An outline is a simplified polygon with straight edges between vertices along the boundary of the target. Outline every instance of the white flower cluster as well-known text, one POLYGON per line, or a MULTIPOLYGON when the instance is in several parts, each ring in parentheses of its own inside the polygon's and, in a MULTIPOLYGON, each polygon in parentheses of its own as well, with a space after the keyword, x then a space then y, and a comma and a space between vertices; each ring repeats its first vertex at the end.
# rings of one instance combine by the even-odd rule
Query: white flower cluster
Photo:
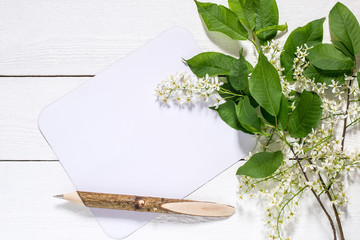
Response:
POLYGON ((305 43, 304 46, 297 47, 297 50, 295 54, 296 56, 294 59, 293 63, 293 67, 294 73, 293 75, 296 80, 299 78, 301 78, 304 71, 309 65, 308 61, 306 60, 306 56, 308 56, 308 50, 312 48, 309 48, 305 43))
POLYGON ((347 83, 347 81, 352 83, 353 84, 349 85, 348 91, 350 104, 349 106, 348 113, 347 113, 350 120, 353 125, 360 122, 360 108, 359 104, 360 100, 360 90, 358 84, 355 77, 351 76, 346 76, 345 80, 347 83))
MULTIPOLYGON (((360 171, 360 154, 355 151, 343 151, 342 142, 342 136, 337 133, 336 129, 343 126, 345 116, 351 121, 347 123, 347 128, 360 122, 360 113, 359 109, 360 93, 355 76, 346 76, 342 84, 332 79, 331 84, 317 83, 312 79, 307 78, 304 74, 305 69, 310 66, 306 58, 309 49, 306 45, 298 47, 293 67, 295 82, 288 82, 281 72, 279 57, 281 50, 278 43, 271 42, 263 49, 269 60, 280 73, 280 76, 283 92, 287 99, 291 100, 299 93, 305 90, 316 92, 322 99, 323 116, 320 125, 304 138, 300 139, 293 139, 284 132, 267 131, 271 136, 270 140, 263 136, 258 136, 258 145, 254 152, 278 149, 280 144, 285 158, 280 168, 272 175, 264 179, 255 179, 248 177, 239 177, 239 192, 241 200, 246 196, 264 199, 266 214, 266 221, 269 227, 269 239, 281 239, 286 233, 286 225, 291 222, 300 200, 304 193, 311 189, 318 195, 326 194, 324 188, 331 188, 330 195, 332 199, 330 203, 335 205, 341 215, 348 201, 344 187, 346 178, 360 171), (308 178, 307 182, 296 158, 300 161, 301 166, 308 178), (346 112, 347 98, 349 98, 349 108, 346 112)), ((289 107, 294 110, 296 106, 289 107)))
POLYGON ((267 43, 267 45, 263 46, 262 45, 262 50, 268 57, 269 62, 274 65, 274 66, 279 73, 281 73, 285 69, 281 67, 280 60, 280 53, 283 51, 282 46, 281 46, 279 41, 272 40, 267 43))
MULTIPOLYGON (((300 199, 308 188, 305 183, 306 182, 295 160, 287 158, 291 154, 284 154, 284 161, 278 170, 272 176, 262 179, 255 179, 250 177, 244 176, 239 177, 239 190, 240 200, 246 197, 261 199, 265 209, 265 222, 269 228, 268 235, 268 239, 275 239, 279 238, 286 232, 288 224, 292 223, 298 207, 300 199)), ((259 136, 257 148, 255 150, 259 150, 263 151, 265 149, 271 151, 273 147, 281 142, 280 136, 273 131, 270 143, 267 138, 263 136, 259 136)), ((288 149, 284 149, 285 153, 288 149)))
POLYGON ((159 101, 167 105, 171 101, 172 101, 180 105, 186 104, 191 105, 197 102, 199 99, 205 102, 215 105, 216 109, 223 101, 223 100, 218 93, 220 89, 223 84, 218 77, 210 77, 207 75, 203 78, 197 78, 196 76, 185 73, 178 73, 174 75, 171 75, 165 79, 158 83, 155 89, 155 95, 159 101))
MULTIPOLYGON (((360 154, 355 151, 344 151, 343 136, 336 131, 340 127, 346 130, 360 122, 360 92, 355 72, 352 76, 337 77, 329 80, 325 79, 323 83, 318 82, 308 77, 305 70, 311 66, 307 59, 308 53, 311 48, 306 45, 297 47, 293 64, 293 76, 295 81, 289 82, 283 74, 285 69, 281 67, 280 55, 283 50, 278 41, 272 41, 261 48, 271 64, 275 67, 279 74, 283 94, 292 104, 289 108, 293 111, 296 107, 295 100, 304 90, 316 92, 322 100, 322 118, 318 127, 305 137, 300 139, 291 138, 287 132, 281 131, 270 126, 265 126, 265 131, 269 136, 258 135, 258 145, 254 152, 271 151, 281 149, 285 158, 278 170, 269 177, 262 179, 256 179, 248 177, 239 177, 239 194, 241 199, 247 196, 263 199, 262 203, 265 203, 266 221, 269 227, 269 239, 281 239, 286 232, 286 226, 293 221, 297 207, 301 198, 310 190, 318 196, 325 195, 330 199, 329 204, 333 204, 338 211, 338 214, 342 213, 348 201, 344 188, 346 178, 360 171, 360 154)), ((223 82, 217 77, 208 77, 200 78, 184 73, 179 73, 170 76, 159 83, 155 90, 155 95, 160 102, 166 105, 172 102, 182 105, 191 105, 199 101, 218 106, 226 100, 219 95, 233 97, 242 97, 240 93, 233 93, 223 87, 223 82)), ((253 154, 249 153, 248 159, 253 154)))

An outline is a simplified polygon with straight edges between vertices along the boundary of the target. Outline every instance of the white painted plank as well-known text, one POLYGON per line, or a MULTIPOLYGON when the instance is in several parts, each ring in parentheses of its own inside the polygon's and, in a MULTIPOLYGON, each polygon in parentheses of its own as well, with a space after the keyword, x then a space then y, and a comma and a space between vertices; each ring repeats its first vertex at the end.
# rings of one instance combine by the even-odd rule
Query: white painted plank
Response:
MULTIPOLYGON (((102 231, 88 209, 52 197, 53 195, 75 190, 58 162, 0 162, 0 210, 1 214, 0 223, 0 239, 10 239, 14 240, 31 239, 41 240, 58 239, 78 240, 83 239, 109 239, 102 231)), ((200 239, 216 240, 221 239, 266 239, 266 229, 263 224, 261 207, 256 199, 239 202, 236 206, 237 212, 231 218, 219 220, 195 217, 168 215, 162 215, 133 234, 126 240, 153 239, 171 239, 180 240, 187 239, 191 240, 200 239)), ((298 211, 299 215, 295 222, 293 239, 330 239, 331 233, 326 218, 310 195, 308 199, 298 211)), ((235 194, 237 183, 235 172, 241 163, 238 163, 189 196, 190 199, 214 201, 223 203, 234 204, 236 200, 235 194)), ((358 227, 360 223, 360 204, 358 200, 360 196, 360 184, 355 183, 350 192, 351 202, 348 213, 344 221, 344 226, 347 239, 352 240, 358 239, 360 232, 358 227)))
POLYGON ((0 155, 0 159, 35 160, 44 160, 57 159, 53 152, 39 131, 37 124, 37 119, 40 112, 43 108, 83 82, 89 78, 0 78, 0 144, 1 148, 0 155))
MULTIPOLYGON (((204 51, 221 51, 236 55, 241 45, 218 34, 206 33, 196 12, 193 1, 170 1, 162 0, 142 1, 138 0, 106 1, 52 1, 44 2, 40 0, 24 1, 1 1, 0 6, 2 10, 0 32, 0 74, 95 74, 118 59, 133 51, 166 29, 176 25, 188 28, 204 51)), ((50 197, 54 194, 75 190, 58 162, 28 163, 10 162, 0 162, 0 239, 108 239, 102 232, 87 209, 69 204, 64 204, 50 197)), ((34 79, 0 78, 0 159, 57 159, 39 133, 36 121, 39 112, 45 106, 85 80, 73 78, 67 79, 54 78, 34 79)), ((132 235, 129 239, 265 239, 261 218, 261 210, 252 210, 258 207, 254 202, 246 202, 241 204, 236 215, 228 220, 217 222, 200 219, 162 216, 132 235)), ((282 0, 278 2, 281 14, 281 22, 288 22, 290 30, 311 20, 325 16, 336 1, 321 0, 317 1, 290 1, 282 0)), ((326 220, 318 208, 309 206, 303 207, 297 222, 294 239, 329 239, 329 230, 326 220)), ((216 201, 231 202, 235 200, 234 191, 237 183, 234 177, 236 166, 193 194, 193 199, 204 199, 216 201)), ((357 184, 351 188, 351 204, 344 224, 347 239, 359 239, 360 207, 358 203, 360 186, 357 184)), ((341 1, 349 6, 359 19, 360 13, 360 1, 341 1)), ((357 130, 349 134, 348 143, 355 145, 359 142, 357 130)), ((327 26, 324 34, 328 36, 327 26)), ((225 3, 225 0, 213 2, 225 3)), ((251 52, 247 45, 247 51, 251 52)))
POLYGON ((53 195, 61 193, 75 190, 70 181, 58 162, 30 163, 23 162, 19 163, 0 162, 0 192, 1 198, 0 203, 0 210, 1 214, 0 223, 0 239, 66 239, 107 239, 104 233, 100 230, 96 221, 89 210, 81 206, 75 205, 68 203, 63 203, 52 197, 53 195))
MULTIPOLYGON (((181 1, 157 0, 125 0, 119 1, 111 0, 50 1, 32 0, 34 1, 18 0, 16 1, 0 1, 1 16, 0 37, 0 74, 95 74, 113 63, 118 59, 125 56, 170 27, 181 26, 189 30, 204 51, 223 51, 227 53, 237 55, 240 47, 244 46, 249 53, 251 61, 255 60, 248 43, 233 41, 221 34, 211 33, 206 32, 197 13, 193 0, 181 1)), ((308 0, 296 1, 278 0, 280 15, 280 23, 288 23, 290 31, 314 19, 326 16, 337 0, 308 0)), ((360 1, 344 0, 342 2, 351 8, 356 16, 360 19, 360 1)), ((210 0, 213 2, 226 4, 227 0, 210 0)), ((325 36, 329 36, 327 22, 325 22, 325 36)))
MULTIPOLYGON (((192 1, 172 2, 162 0, 155 3, 151 1, 94 1, 90 2, 78 1, 66 4, 62 1, 54 1, 44 4, 40 0, 30 3, 23 1, 0 2, 0 6, 4 9, 4 15, 0 16, 3 23, 0 27, 2 35, 0 47, 0 74, 88 74, 95 73, 114 62, 118 58, 140 46, 168 27, 178 25, 188 28, 202 46, 209 46, 203 50, 223 50, 228 53, 236 53, 241 45, 221 35, 212 33, 207 36, 192 1), (216 48, 217 43, 221 49, 216 48)), ((45 106, 79 84, 85 79, 33 79, 1 78, 0 83, 1 116, 0 127, 0 143, 2 147, 0 154, 0 159, 57 159, 38 132, 36 120, 39 112, 45 106)), ((314 8, 310 6, 313 1, 305 1, 290 3, 282 0, 278 1, 281 14, 281 22, 287 21, 291 29, 319 17, 324 16, 335 2, 325 0, 317 1, 314 8), (307 9, 305 15, 302 9, 307 9)), ((351 1, 344 1, 359 17, 360 15, 359 2, 351 1)), ((350 134, 348 143, 355 143, 359 141, 356 134, 350 134)), ((328 35, 328 30, 325 26, 325 35, 328 35)), ((248 46, 246 51, 251 52, 248 46)))

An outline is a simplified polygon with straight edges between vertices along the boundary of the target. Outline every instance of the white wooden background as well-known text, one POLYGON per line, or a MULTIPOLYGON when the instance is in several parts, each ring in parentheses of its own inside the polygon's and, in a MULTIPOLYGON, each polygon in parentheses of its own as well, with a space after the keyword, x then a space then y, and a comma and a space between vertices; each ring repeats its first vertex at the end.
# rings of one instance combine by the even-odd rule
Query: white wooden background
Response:
MULTIPOLYGON (((73 186, 50 148, 39 132, 37 125, 37 117, 42 108, 84 82, 90 77, 141 46, 165 30, 174 26, 181 26, 187 28, 204 51, 222 51, 228 54, 236 55, 241 46, 245 47, 248 56, 254 61, 253 52, 248 44, 235 42, 219 34, 206 32, 192 0, 175 1, 167 0, 83 0, 71 1, 67 0, 33 1, 19 0, 6 1, 0 0, 0 184, 0 239, 109 239, 102 231, 88 209, 55 199, 52 195, 75 190, 73 186)), ((218 221, 199 218, 161 216, 133 234, 127 239, 266 239, 266 234, 262 219, 262 213, 256 200, 237 203, 237 213, 229 219, 218 221)), ((278 0, 281 23, 287 22, 290 31, 314 19, 326 16, 336 1, 322 0, 278 0)), ((331 235, 327 220, 314 202, 308 200, 300 209, 292 234, 295 239, 330 239, 331 235)), ((191 195, 190 198, 235 203, 237 181, 234 173, 241 163, 240 162, 191 195)), ((360 239, 360 184, 356 183, 348 190, 351 202, 344 220, 344 226, 347 239, 360 239)), ((343 1, 360 20, 360 1, 346 0, 343 1)), ((354 131, 347 140, 347 146, 350 147, 360 143, 358 132, 354 131)), ((329 39, 329 31, 325 26, 325 38, 329 39)), ((213 2, 226 4, 226 1, 214 1, 213 2)))

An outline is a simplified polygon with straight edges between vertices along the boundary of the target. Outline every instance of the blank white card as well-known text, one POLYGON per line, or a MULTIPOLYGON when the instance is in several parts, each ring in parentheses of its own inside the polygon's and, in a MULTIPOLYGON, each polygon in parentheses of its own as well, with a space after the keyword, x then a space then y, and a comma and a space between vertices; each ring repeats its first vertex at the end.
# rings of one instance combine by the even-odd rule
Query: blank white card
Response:
MULTIPOLYGON (((123 59, 44 109, 39 118, 39 127, 77 189, 83 191, 111 193, 172 198, 183 198, 204 184, 240 159, 254 147, 256 141, 253 137, 234 130, 224 123, 215 112, 205 107, 181 108, 174 105, 170 107, 162 107, 154 96, 154 89, 159 81, 174 73, 181 72, 191 72, 181 59, 188 59, 201 52, 189 33, 182 28, 174 28, 167 31, 135 52, 123 59)), ((90 208, 103 229, 110 237, 120 239, 129 235, 158 215, 153 213, 145 213, 117 210, 90 208)))

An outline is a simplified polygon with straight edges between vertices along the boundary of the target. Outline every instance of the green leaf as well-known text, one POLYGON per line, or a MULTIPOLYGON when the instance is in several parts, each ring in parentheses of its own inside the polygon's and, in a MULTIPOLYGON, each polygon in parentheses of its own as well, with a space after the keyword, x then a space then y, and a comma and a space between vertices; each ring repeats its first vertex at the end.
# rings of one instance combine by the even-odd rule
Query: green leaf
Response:
POLYGON ((233 88, 237 90, 242 90, 248 87, 248 79, 249 73, 248 66, 247 62, 243 56, 244 55, 240 55, 240 59, 235 60, 231 70, 230 69, 229 81, 233 88))
POLYGON ((284 69, 285 67, 284 74, 289 82, 293 80, 293 63, 295 56, 295 52, 297 51, 297 47, 302 45, 307 44, 308 47, 315 46, 321 43, 323 38, 323 23, 326 18, 322 18, 313 21, 302 27, 298 27, 293 31, 291 33, 287 39, 284 46, 283 51, 280 56, 281 64, 284 69))
POLYGON ((329 22, 331 38, 333 42, 333 44, 341 49, 345 47, 353 57, 355 55, 360 51, 360 27, 358 22, 356 18, 350 10, 343 4, 338 2, 331 10, 329 16, 329 22))
POLYGON ((185 60, 194 74, 198 77, 204 77, 207 73, 209 76, 218 75, 229 75, 232 67, 236 59, 230 56, 222 54, 223 53, 213 52, 205 52, 199 54, 188 60, 185 60))
POLYGON ((288 123, 290 136, 296 138, 302 138, 308 135, 311 131, 317 127, 321 120, 322 112, 321 106, 322 102, 320 97, 315 93, 304 90, 301 95, 300 100, 297 106, 294 110, 289 117, 289 121, 288 123))
POLYGON ((360 74, 358 72, 357 77, 358 86, 360 86, 360 74))
POLYGON ((331 40, 332 43, 335 47, 341 51, 347 56, 351 58, 354 58, 353 54, 349 52, 349 51, 343 43, 337 40, 333 40, 335 39, 331 40))
POLYGON ((237 130, 240 130, 244 132, 249 133, 240 123, 237 117, 236 110, 236 106, 234 102, 235 101, 228 100, 228 101, 220 105, 219 105, 218 109, 213 109, 217 111, 221 119, 227 124, 231 127, 237 130))
POLYGON ((278 152, 260 152, 253 155, 244 165, 239 168, 236 174, 239 175, 244 175, 255 178, 264 178, 269 176, 275 172, 280 166, 283 160, 283 155, 281 151, 276 151, 278 152))
POLYGON ((281 31, 285 31, 288 27, 286 23, 285 25, 274 25, 266 27, 257 31, 256 34, 257 35, 258 35, 263 32, 271 30, 281 31))
POLYGON ((325 71, 340 72, 351 71, 354 66, 354 60, 349 57, 343 54, 340 50, 336 49, 333 45, 329 44, 320 44, 309 50, 308 58, 313 65, 318 68, 325 71))
POLYGON ((254 108, 257 108, 259 105, 256 101, 251 95, 250 92, 246 92, 246 95, 249 97, 250 103, 254 108))
POLYGON ((260 110, 261 114, 263 117, 270 125, 275 126, 276 126, 276 122, 275 117, 268 113, 264 108, 260 107, 260 110))
POLYGON ((264 108, 267 112, 274 116, 278 115, 282 93, 279 76, 277 71, 272 64, 268 62, 267 58, 262 54, 260 54, 258 62, 250 78, 249 83, 249 87, 250 93, 260 106, 264 108))
POLYGON ((239 121, 244 128, 250 132, 255 133, 259 133, 263 132, 261 130, 262 124, 261 120, 258 116, 255 109, 252 106, 248 97, 243 98, 245 99, 241 99, 236 107, 236 113, 239 120, 239 121))
POLYGON ((288 120, 288 113, 289 111, 288 102, 285 96, 283 95, 282 95, 280 108, 279 113, 277 117, 277 124, 279 129, 281 130, 285 130, 287 126, 288 120))
POLYGON ((344 77, 344 73, 335 73, 323 71, 322 70, 315 67, 311 64, 305 69, 303 75, 310 79, 315 79, 313 80, 317 83, 322 83, 331 84, 331 80, 333 80, 338 83, 341 84, 343 83, 345 79, 344 77))
POLYGON ((248 31, 242 25, 238 19, 237 15, 230 10, 223 6, 211 3, 202 3, 195 0, 197 7, 198 11, 205 23, 209 31, 215 31, 223 33, 235 40, 246 40, 248 36, 248 31))
POLYGON ((249 73, 252 73, 254 69, 254 67, 247 61, 246 61, 249 73))
POLYGON ((250 29, 253 30, 255 26, 255 18, 256 16, 252 0, 228 0, 228 4, 230 9, 231 10, 237 15, 241 23, 246 26, 250 29))
POLYGON ((276 124, 280 130, 285 130, 287 126, 288 118, 288 113, 289 109, 287 100, 285 96, 283 95, 282 95, 279 113, 276 119, 275 118, 275 117, 268 113, 265 109, 261 108, 261 113, 265 120, 270 124, 274 126, 276 126, 276 124))
POLYGON ((294 103, 295 108, 298 104, 300 100, 301 94, 299 92, 292 90, 291 90, 289 94, 289 96, 291 100, 288 101, 288 106, 289 106, 293 105, 291 104, 294 103))
MULTIPOLYGON (((256 15, 255 22, 255 30, 256 32, 267 27, 275 25, 278 25, 279 18, 279 14, 277 5, 275 0, 253 0, 254 7, 256 15)), ((261 43, 262 42, 263 43, 274 38, 277 34, 277 30, 270 30, 268 31, 264 31, 257 35, 261 43)))

